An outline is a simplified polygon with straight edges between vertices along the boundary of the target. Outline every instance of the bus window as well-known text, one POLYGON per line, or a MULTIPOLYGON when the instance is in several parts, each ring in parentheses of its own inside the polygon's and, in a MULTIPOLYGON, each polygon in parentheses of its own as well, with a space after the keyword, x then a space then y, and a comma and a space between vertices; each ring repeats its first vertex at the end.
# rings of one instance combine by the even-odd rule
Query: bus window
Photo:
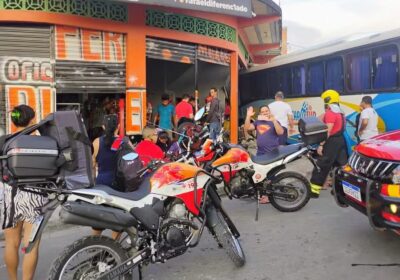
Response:
POLYGON ((268 98, 273 98, 276 92, 280 90, 280 83, 278 75, 278 71, 276 69, 272 69, 268 71, 267 84, 268 82, 268 98))
POLYGON ((303 66, 298 66, 293 68, 293 80, 292 95, 295 96, 299 95, 297 96, 305 95, 305 86, 306 82, 305 73, 305 67, 303 66))
POLYGON ((372 52, 373 64, 373 89, 388 89, 397 87, 398 81, 398 52, 396 46, 390 46, 383 48, 376 49, 372 52))
POLYGON ((340 92, 343 92, 344 86, 344 82, 343 84, 344 79, 343 68, 343 63, 341 58, 335 58, 325 62, 326 68, 326 85, 325 89, 333 89, 340 92))
POLYGON ((324 86, 324 67, 323 62, 319 62, 317 63, 313 63, 309 64, 308 71, 308 78, 307 93, 312 94, 319 94, 323 92, 324 86))
POLYGON ((242 97, 241 98, 242 100, 246 100, 248 102, 267 98, 267 85, 266 83, 267 75, 266 71, 260 71, 252 74, 248 74, 244 76, 249 76, 249 78, 246 85, 246 89, 241 92, 242 97))
POLYGON ((283 95, 290 96, 291 94, 291 79, 292 81, 291 73, 291 69, 287 68, 289 69, 284 69, 280 71, 280 76, 279 74, 280 81, 280 85, 279 89, 285 94, 283 95))
POLYGON ((370 56, 369 52, 364 52, 360 53, 349 55, 347 60, 349 73, 349 88, 351 91, 366 90, 370 89, 370 72, 371 74, 370 56))

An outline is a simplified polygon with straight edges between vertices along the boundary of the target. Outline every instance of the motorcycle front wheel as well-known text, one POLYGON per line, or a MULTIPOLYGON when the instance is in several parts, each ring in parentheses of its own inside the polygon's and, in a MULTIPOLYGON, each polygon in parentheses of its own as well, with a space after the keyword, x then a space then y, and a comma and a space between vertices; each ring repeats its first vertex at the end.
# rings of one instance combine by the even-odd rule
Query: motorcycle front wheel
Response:
POLYGON ((220 244, 225 250, 231 260, 232 260, 236 267, 242 267, 246 261, 244 252, 238 239, 234 236, 229 227, 229 226, 220 210, 216 209, 217 223, 214 225, 213 230, 215 234, 216 238, 220 244))
MULTIPOLYGON (((50 270, 48 280, 62 280, 66 279, 81 280, 94 280, 99 278, 99 276, 117 266, 125 261, 129 258, 127 251, 116 241, 106 236, 88 236, 78 240, 66 248, 54 262, 50 270)), ((132 279, 131 275, 121 276, 119 279, 132 279)))
POLYGON ((268 196, 270 202, 273 207, 282 212, 293 212, 297 211, 301 209, 307 204, 310 199, 311 193, 311 187, 309 181, 302 175, 298 173, 289 171, 278 174, 273 180, 271 184, 277 186, 268 196), (293 196, 293 199, 284 199, 279 196, 278 192, 281 194, 289 194, 293 196))

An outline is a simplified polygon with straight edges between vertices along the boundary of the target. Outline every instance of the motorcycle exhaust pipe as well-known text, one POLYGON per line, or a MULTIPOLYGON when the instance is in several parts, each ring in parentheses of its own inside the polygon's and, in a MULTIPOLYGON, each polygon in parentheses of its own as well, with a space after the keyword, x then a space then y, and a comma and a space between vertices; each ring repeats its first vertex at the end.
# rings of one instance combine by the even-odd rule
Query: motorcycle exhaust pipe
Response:
POLYGON ((130 227, 133 227, 137 226, 137 220, 128 212, 118 209, 110 207, 106 207, 102 205, 95 205, 85 202, 66 202, 62 207, 60 213, 60 218, 63 223, 76 225, 87 226, 94 228, 105 229, 110 229, 116 231, 120 231, 130 227))

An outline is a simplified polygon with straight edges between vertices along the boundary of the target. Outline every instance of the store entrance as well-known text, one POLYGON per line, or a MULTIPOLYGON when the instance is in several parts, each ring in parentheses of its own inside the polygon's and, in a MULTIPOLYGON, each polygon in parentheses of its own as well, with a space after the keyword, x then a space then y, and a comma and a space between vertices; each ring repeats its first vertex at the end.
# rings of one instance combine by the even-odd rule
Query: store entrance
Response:
POLYGON ((58 95, 57 96, 57 104, 56 109, 57 111, 66 110, 75 110, 80 113, 84 121, 90 140, 92 141, 103 134, 103 127, 102 129, 104 115, 109 114, 119 114, 120 109, 118 100, 122 97, 118 94, 94 94, 90 93, 72 94, 63 93, 58 95))
POLYGON ((168 94, 173 105, 175 105, 180 102, 183 95, 187 94, 195 98, 197 103, 197 108, 205 107, 206 99, 209 94, 209 90, 213 87, 218 88, 218 99, 225 101, 229 106, 229 95, 230 89, 229 85, 230 77, 230 70, 229 66, 209 63, 201 61, 197 61, 197 72, 196 65, 149 58, 147 60, 147 99, 148 103, 147 108, 153 108, 148 111, 147 119, 152 123, 158 106, 161 102, 161 95, 168 94))

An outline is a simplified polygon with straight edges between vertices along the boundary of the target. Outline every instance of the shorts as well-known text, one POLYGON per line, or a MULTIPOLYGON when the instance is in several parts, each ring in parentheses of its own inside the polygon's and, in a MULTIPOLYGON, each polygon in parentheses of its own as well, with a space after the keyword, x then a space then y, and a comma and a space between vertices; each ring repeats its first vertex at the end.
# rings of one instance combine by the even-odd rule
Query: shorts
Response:
MULTIPOLYGON (((1 212, 2 219, 3 223, 2 228, 4 229, 16 226, 19 222, 26 222, 32 224, 34 224, 37 218, 41 216, 38 208, 43 207, 48 201, 46 196, 17 189, 14 199, 14 210, 13 212, 12 201, 13 200, 12 193, 13 187, 7 184, 1 184, 0 187, 3 188, 3 208, 1 212)), ((35 189, 29 189, 27 190, 35 191, 35 189)))

